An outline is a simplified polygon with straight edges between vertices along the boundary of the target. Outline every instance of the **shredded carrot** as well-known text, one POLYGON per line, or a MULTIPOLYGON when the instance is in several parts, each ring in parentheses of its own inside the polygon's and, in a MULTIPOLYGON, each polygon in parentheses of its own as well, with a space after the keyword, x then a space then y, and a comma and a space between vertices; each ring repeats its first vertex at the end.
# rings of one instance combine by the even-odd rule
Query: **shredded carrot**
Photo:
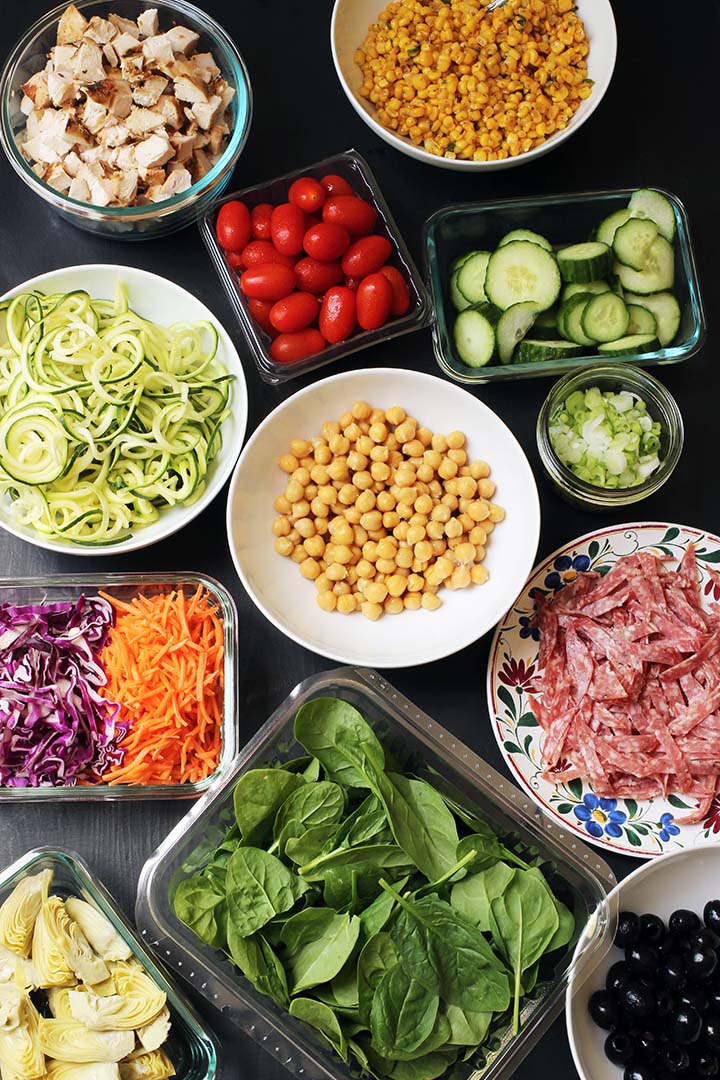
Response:
POLYGON ((151 596, 138 596, 128 603, 101 592, 114 608, 116 620, 100 659, 108 679, 105 696, 121 705, 121 718, 131 724, 120 746, 124 753, 122 764, 112 767, 103 777, 104 783, 153 785, 197 782, 209 776, 219 765, 222 739, 224 640, 222 621, 202 585, 190 598, 181 591, 151 596))

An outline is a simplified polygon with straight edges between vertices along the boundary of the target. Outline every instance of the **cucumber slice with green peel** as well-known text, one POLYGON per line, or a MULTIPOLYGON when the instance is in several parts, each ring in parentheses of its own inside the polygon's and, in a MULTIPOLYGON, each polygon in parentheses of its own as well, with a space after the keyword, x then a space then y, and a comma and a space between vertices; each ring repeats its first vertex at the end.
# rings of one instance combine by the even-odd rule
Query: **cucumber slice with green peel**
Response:
POLYGON ((537 304, 531 301, 527 301, 513 305, 502 314, 497 324, 496 331, 496 339, 499 359, 502 364, 509 364, 512 360, 514 351, 518 343, 525 337, 536 321, 539 311, 537 304))
POLYGON ((662 292, 647 296, 627 293, 625 298, 628 305, 637 305, 646 309, 654 315, 657 324, 656 333, 661 345, 665 347, 672 343, 678 332, 681 320, 681 311, 679 303, 673 294, 669 292, 662 292))
POLYGON ((459 267, 452 274, 450 280, 449 293, 451 302, 458 312, 462 311, 471 306, 471 302, 462 294, 458 287, 457 280, 459 272, 459 267))
POLYGON ((473 251, 468 251, 454 259, 450 267, 450 276, 463 265, 475 252, 473 251))
POLYGON ((666 291, 672 287, 674 280, 674 253, 672 245, 662 235, 658 234, 648 248, 646 265, 643 270, 635 270, 616 261, 614 269, 624 289, 635 294, 646 295, 666 291))
POLYGON ((598 346, 598 354, 605 356, 621 356, 647 353, 656 350, 659 346, 658 338, 654 335, 628 335, 614 341, 603 343, 598 346))
POLYGON ((484 286, 486 275, 486 270, 490 257, 490 253, 486 251, 475 251, 470 253, 457 271, 457 287, 461 294, 472 304, 485 301, 487 297, 484 286))
POLYGON ((582 283, 594 281, 608 276, 612 268, 613 256, 609 246, 599 241, 589 241, 563 248, 556 253, 557 261, 563 280, 567 282, 578 282, 582 283))
POLYGON ((624 265, 639 271, 647 267, 649 249, 659 232, 657 224, 649 219, 632 218, 617 229, 613 243, 613 251, 617 260, 624 265))
POLYGON ((531 230, 520 228, 507 233, 499 242, 498 247, 504 246, 511 242, 520 241, 527 241, 535 244, 550 252, 553 252, 553 246, 545 237, 531 230))
POLYGON ((540 339, 558 339, 558 322, 557 324, 558 313, 554 308, 538 315, 533 327, 533 338, 540 339))
POLYGON ((591 293, 596 294, 610 291, 611 287, 609 283, 603 280, 580 283, 581 282, 565 284, 560 295, 563 302, 572 296, 579 293, 591 293))
POLYGON ((628 304, 627 308, 629 316, 629 322, 626 331, 626 335, 635 335, 639 334, 648 335, 657 335, 657 321, 654 315, 649 309, 638 304, 628 304))
POLYGON ((627 207, 614 212, 609 215, 600 223, 595 231, 594 239, 607 245, 612 246, 615 234, 618 228, 630 219, 632 213, 627 207))
POLYGON ((485 278, 485 289, 488 299, 503 311, 515 304, 530 301, 536 303, 540 312, 553 306, 559 295, 561 284, 560 272, 554 255, 538 245, 527 241, 513 241, 497 249, 490 257, 485 278))
POLYGON ((669 242, 673 242, 676 230, 676 217, 674 207, 666 197, 654 189, 638 189, 631 197, 628 207, 631 217, 649 219, 657 224, 660 234, 669 242))
POLYGON ((456 318, 453 334, 455 347, 462 363, 471 368, 478 368, 483 367, 491 361, 495 352, 496 340, 494 324, 488 316, 474 306, 460 313, 456 318))
POLYGON ((586 305, 583 312, 581 321, 583 331, 592 341, 603 343, 616 340, 626 335, 629 319, 626 303, 614 292, 594 296, 586 305))
POLYGON ((584 293, 576 293, 563 303, 558 313, 558 330, 561 336, 577 344, 584 346, 590 346, 594 344, 594 340, 585 333, 582 327, 582 321, 583 313, 590 300, 594 298, 594 294, 584 293))
POLYGON ((532 363, 578 356, 584 351, 582 347, 564 340, 538 339, 526 338, 518 344, 515 361, 519 363, 532 363))

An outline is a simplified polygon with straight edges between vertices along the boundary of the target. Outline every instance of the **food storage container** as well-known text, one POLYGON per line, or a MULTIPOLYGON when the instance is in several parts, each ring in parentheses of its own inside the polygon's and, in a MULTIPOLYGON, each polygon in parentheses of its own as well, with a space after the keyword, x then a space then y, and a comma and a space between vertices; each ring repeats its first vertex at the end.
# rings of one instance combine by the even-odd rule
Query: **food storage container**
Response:
POLYGON ((152 6, 140 0, 77 0, 76 6, 88 18, 95 14, 105 18, 111 12, 133 20, 150 6, 158 9, 160 33, 178 23, 200 34, 199 51, 210 51, 228 84, 237 90, 230 108, 232 130, 224 153, 209 172, 186 191, 160 202, 144 206, 104 207, 69 198, 39 178, 20 150, 20 137, 27 119, 21 111, 22 85, 35 73, 45 67, 48 51, 56 44, 57 24, 67 5, 64 1, 33 24, 11 52, 0 77, 0 141, 11 165, 25 183, 69 222, 97 235, 117 239, 150 239, 176 231, 195 221, 226 188, 249 134, 252 112, 252 96, 249 78, 243 59, 231 37, 206 13, 186 0, 153 0, 152 6))
POLYGON ((540 860, 556 893, 573 909, 578 923, 574 939, 543 971, 535 992, 523 1002, 521 1034, 514 1037, 509 1027, 498 1032, 493 1050, 454 1069, 455 1080, 508 1078, 561 1011, 575 943, 589 919, 593 920, 587 936, 587 953, 609 947, 605 895, 615 882, 611 870, 597 855, 552 823, 518 790, 451 734, 414 706, 373 670, 346 667, 313 676, 298 685, 244 748, 221 786, 194 806, 142 869, 135 916, 147 944, 157 949, 168 966, 179 971, 249 1036, 257 1041, 292 1072, 309 1080, 349 1080, 355 1073, 269 998, 259 995, 222 954, 203 945, 173 914, 172 899, 180 881, 201 869, 233 821, 233 790, 238 777, 251 768, 288 761, 302 752, 293 736, 293 719, 300 704, 319 696, 337 696, 355 705, 403 767, 420 775, 464 804, 481 812, 515 850, 540 860))
POLYGON ((136 934, 100 881, 95 878, 86 863, 73 851, 39 847, 30 851, 0 872, 0 904, 4 901, 14 887, 27 877, 48 869, 54 871, 51 891, 65 899, 74 896, 86 901, 101 912, 131 949, 134 957, 166 995, 172 1026, 168 1041, 163 1047, 175 1066, 177 1080, 215 1080, 218 1066, 218 1047, 215 1037, 206 1029, 185 997, 139 940, 136 934))
POLYGON ((200 585, 204 586, 222 619, 224 628, 224 699, 221 758, 217 768, 212 775, 197 783, 159 785, 99 784, 71 787, 0 787, 0 801, 63 802, 146 799, 185 799, 194 798, 206 791, 224 776, 230 768, 237 749, 237 694, 236 671, 238 642, 237 613, 233 598, 218 581, 205 575, 187 572, 161 574, 119 573, 51 576, 44 578, 0 579, 0 604, 9 603, 21 605, 76 600, 82 595, 96 594, 101 588, 120 600, 129 601, 138 595, 153 595, 174 590, 183 590, 187 596, 192 595, 200 585))
POLYGON ((261 377, 267 383, 278 384, 337 360, 343 359, 364 348, 421 328, 429 319, 429 300, 421 277, 413 261, 370 168, 360 154, 351 149, 345 152, 267 182, 229 194, 206 214, 200 223, 201 232, 213 262, 234 310, 261 377), (270 354, 271 339, 250 316, 245 298, 240 290, 238 273, 231 268, 216 239, 215 224, 220 207, 225 202, 240 199, 251 209, 261 203, 277 204, 286 202, 289 186, 299 177, 310 176, 319 180, 327 174, 336 174, 347 180, 356 194, 373 205, 378 213, 375 232, 387 237, 393 245, 393 254, 388 262, 401 270, 409 288, 411 304, 406 315, 391 319, 379 329, 370 331, 356 330, 352 337, 336 345, 329 345, 320 353, 292 363, 277 363, 270 354))
POLYGON ((678 405, 668 390, 654 377, 634 367, 615 365, 604 365, 578 372, 569 372, 553 386, 540 411, 536 427, 536 437, 540 457, 547 474, 558 490, 569 501, 585 509, 614 509, 638 502, 659 490, 672 474, 681 455, 684 441, 684 425, 678 405), (559 406, 575 391, 584 391, 597 386, 602 393, 627 391, 643 400, 653 421, 659 421, 661 426, 660 466, 639 485, 621 489, 607 489, 589 483, 581 479, 559 460, 550 441, 549 426, 559 406))
MULTIPOLYGON (((556 248, 584 241, 604 218, 613 212, 626 207, 634 189, 626 189, 463 204, 442 208, 429 218, 424 229, 425 269, 434 311, 433 340, 437 362, 446 375, 460 382, 475 384, 529 377, 552 376, 600 363, 608 364, 608 357, 595 353, 574 357, 527 363, 500 364, 494 361, 482 368, 473 369, 462 363, 455 350, 452 333, 456 312, 449 297, 450 267, 457 257, 474 249, 493 251, 506 233, 521 227, 544 235, 556 248)), ((706 334, 705 317, 686 211, 679 199, 671 193, 661 191, 674 207, 677 229, 675 243, 675 283, 673 289, 682 310, 680 329, 674 342, 669 346, 647 353, 615 358, 611 362, 621 364, 629 361, 643 367, 659 363, 676 363, 687 359, 701 348, 706 334)))

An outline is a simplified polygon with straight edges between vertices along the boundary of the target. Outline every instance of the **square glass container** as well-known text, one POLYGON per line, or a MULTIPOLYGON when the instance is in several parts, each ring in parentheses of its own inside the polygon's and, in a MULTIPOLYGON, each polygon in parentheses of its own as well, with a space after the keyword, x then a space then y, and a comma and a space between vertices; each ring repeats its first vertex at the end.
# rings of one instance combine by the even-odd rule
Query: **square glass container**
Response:
POLYGON ((28 852, 0 873, 0 904, 4 901, 14 887, 27 877, 48 869, 53 871, 52 892, 64 900, 72 896, 82 899, 101 912, 110 922, 148 974, 166 995, 172 1023, 169 1039, 163 1047, 176 1068, 176 1080, 215 1080, 218 1066, 218 1046, 215 1038, 204 1026, 182 993, 175 986, 138 939, 136 934, 100 881, 95 878, 86 863, 73 851, 40 847, 28 852))
POLYGON ((83 594, 95 593, 101 588, 126 603, 138 595, 152 595, 181 589, 189 598, 202 584, 222 619, 224 630, 224 690, 221 757, 217 769, 205 779, 196 783, 163 784, 159 785, 99 784, 70 787, 49 786, 17 788, 0 786, 0 801, 62 802, 153 799, 185 799, 194 798, 206 791, 228 772, 237 749, 237 694, 236 671, 238 642, 237 611, 233 598, 219 582, 205 575, 189 572, 159 574, 117 573, 51 576, 35 579, 25 578, 0 580, 0 603, 27 605, 77 600, 83 594))
POLYGON ((452 332, 456 312, 449 297, 450 267, 457 257, 473 249, 493 251, 506 233, 519 228, 532 230, 546 237, 556 248, 580 242, 590 237, 594 228, 609 214, 626 207, 635 188, 455 205, 442 208, 429 218, 424 229, 425 269, 434 311, 433 342, 437 362, 445 374, 456 381, 472 385, 531 377, 553 376, 599 363, 631 363, 639 367, 684 361, 701 349, 706 333, 705 317, 686 210, 675 195, 657 188, 673 206, 676 220, 674 291, 682 311, 680 329, 673 344, 648 353, 612 358, 594 352, 575 357, 528 363, 492 364, 475 370, 462 363, 454 347, 452 332))
POLYGON ((136 920, 147 944, 158 950, 165 963, 182 974, 247 1035, 262 1045, 294 1075, 311 1080, 347 1080, 360 1074, 357 1067, 345 1064, 269 998, 259 994, 223 954, 204 945, 173 914, 172 901, 179 882, 202 868, 233 822, 233 791, 238 778, 249 769, 280 763, 305 753, 293 737, 294 715, 302 703, 319 696, 336 696, 353 704, 371 725, 387 749, 403 767, 421 775, 471 809, 478 809, 516 851, 538 858, 553 887, 576 914, 577 928, 572 941, 543 971, 534 994, 523 1001, 521 1034, 513 1036, 509 1024, 497 1033, 495 1050, 452 1069, 453 1080, 507 1080, 562 1009, 575 943, 588 922, 586 957, 609 947, 605 897, 615 880, 611 870, 594 852, 565 834, 518 790, 451 734, 414 706, 373 670, 346 667, 315 675, 300 683, 243 749, 222 784, 193 807, 144 866, 138 888, 136 920))
POLYGON ((262 379, 269 384, 279 384, 337 360, 343 359, 364 348, 421 328, 430 320, 429 299, 420 274, 413 261, 370 168, 360 154, 351 149, 345 152, 267 182, 229 194, 215 204, 200 222, 201 234, 230 301, 262 379), (356 194, 374 206, 378 216, 374 232, 387 237, 392 242, 393 252, 389 262, 403 272, 410 294, 410 308, 404 316, 390 319, 382 328, 370 331, 356 331, 350 339, 336 345, 329 345, 319 354, 291 363, 277 363, 270 355, 271 339, 250 316, 245 298, 240 290, 238 274, 230 266, 216 239, 215 224, 220 207, 226 202, 239 199, 246 203, 249 209, 261 203, 277 204, 286 202, 289 187, 298 177, 309 176, 319 180, 327 174, 337 174, 349 183, 356 194))

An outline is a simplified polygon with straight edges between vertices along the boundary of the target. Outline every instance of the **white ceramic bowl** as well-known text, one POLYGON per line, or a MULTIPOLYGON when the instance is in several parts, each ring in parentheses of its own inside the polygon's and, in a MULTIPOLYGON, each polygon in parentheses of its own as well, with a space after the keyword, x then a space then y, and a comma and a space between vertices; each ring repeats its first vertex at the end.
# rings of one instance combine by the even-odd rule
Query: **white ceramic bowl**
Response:
POLYGON ((490 630, 514 599, 532 567, 539 536, 540 513, 537 490, 530 465, 511 431, 489 408, 466 391, 436 377, 414 371, 382 368, 339 374, 301 390, 275 409, 252 435, 239 460, 229 492, 227 522, 230 549, 239 577, 254 603, 273 624, 294 641, 319 654, 342 663, 387 668, 405 667, 427 663, 461 650, 490 630), (486 584, 457 591, 442 590, 443 606, 435 611, 405 611, 397 616, 384 615, 374 624, 357 612, 349 616, 324 612, 317 605, 315 584, 302 578, 297 564, 276 554, 271 527, 276 514, 272 504, 287 482, 277 463, 293 438, 318 435, 323 422, 336 419, 359 399, 384 409, 398 404, 434 432, 463 431, 467 436, 470 457, 488 461, 497 490, 496 501, 506 509, 506 520, 497 526, 488 545, 486 564, 490 577, 486 584))
POLYGON ((154 274, 136 268, 101 264, 89 264, 52 271, 24 282, 6 293, 0 300, 11 298, 20 293, 34 290, 49 293, 85 290, 94 298, 113 298, 117 283, 121 282, 127 287, 130 306, 142 316, 165 326, 178 321, 210 321, 218 330, 218 358, 235 378, 231 399, 231 414, 222 425, 222 448, 208 469, 207 487, 201 497, 190 506, 178 506, 162 510, 157 522, 134 531, 132 538, 104 546, 86 546, 58 539, 48 538, 31 528, 20 525, 14 519, 10 498, 0 499, 0 528, 36 546, 66 554, 96 556, 132 551, 151 545, 172 535, 199 515, 214 499, 231 473, 243 442, 247 421, 247 391, 244 373, 238 354, 229 336, 209 309, 190 293, 173 282, 154 274))
POLYGON ((355 111, 376 134, 396 149, 420 161, 443 168, 465 171, 488 171, 510 168, 527 163, 553 150, 578 130, 598 107, 609 85, 615 66, 617 47, 616 27, 610 0, 577 0, 577 11, 584 24, 589 42, 588 73, 594 84, 590 97, 583 101, 566 129, 556 133, 540 146, 516 157, 498 161, 485 162, 447 159, 430 153, 421 147, 414 145, 408 137, 400 136, 382 126, 376 119, 374 105, 359 95, 363 75, 353 59, 355 50, 362 46, 370 26, 387 5, 388 0, 335 0, 331 26, 331 48, 336 71, 342 87, 355 111))
MULTIPOLYGON (((708 901, 720 897, 720 844, 711 841, 688 849, 670 853, 640 867, 618 884, 608 896, 609 925, 614 927, 617 914, 625 909, 639 914, 654 912, 666 921, 671 913, 680 907, 694 910, 702 917, 703 908, 708 901)), ((582 1080, 621 1080, 622 1070, 607 1060, 603 1048, 607 1033, 593 1023, 588 1013, 588 1001, 594 991, 603 987, 607 971, 614 962, 623 959, 623 952, 613 946, 601 961, 583 959, 584 935, 578 942, 573 963, 573 972, 567 989, 566 1012, 568 1036, 575 1065, 582 1080)))

